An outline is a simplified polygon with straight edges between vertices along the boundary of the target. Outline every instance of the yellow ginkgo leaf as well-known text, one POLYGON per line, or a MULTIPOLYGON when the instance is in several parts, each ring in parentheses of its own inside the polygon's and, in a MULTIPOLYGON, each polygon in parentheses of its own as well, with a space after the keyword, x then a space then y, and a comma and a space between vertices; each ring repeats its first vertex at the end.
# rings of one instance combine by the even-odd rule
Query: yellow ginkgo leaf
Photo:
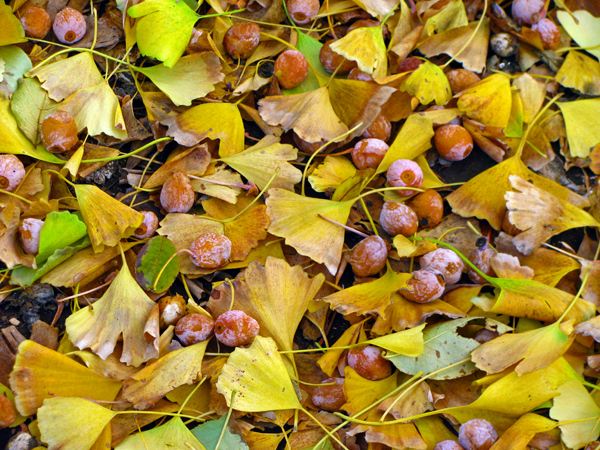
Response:
POLYGON ((115 447, 115 450, 130 450, 153 449, 186 450, 206 450, 204 446, 200 443, 191 431, 186 426, 180 417, 174 417, 166 423, 160 426, 126 437, 120 444, 115 447))
POLYGON ((202 103, 162 122, 164 125, 168 126, 167 136, 173 137, 179 144, 189 147, 196 145, 205 138, 220 140, 219 153, 221 157, 231 156, 244 150, 244 125, 239 110, 235 104, 225 103, 202 103))
POLYGON ((324 355, 320 357, 317 363, 321 370, 329 376, 332 376, 334 371, 337 369, 339 359, 346 350, 346 346, 355 343, 358 339, 364 322, 360 322, 350 326, 349 328, 345 330, 338 340, 330 347, 329 347, 324 355))
POLYGON ((411 277, 411 273, 397 273, 392 270, 387 270, 383 276, 373 281, 358 284, 343 290, 335 292, 321 299, 327 302, 337 311, 345 315, 350 313, 365 314, 376 312, 385 320, 385 310, 392 304, 392 294, 403 287, 406 287, 406 283, 411 277))
POLYGON ((68 344, 72 346, 72 351, 68 351, 68 356, 80 360, 89 368, 96 373, 111 379, 118 380, 120 381, 133 375, 138 370, 135 368, 124 364, 119 361, 120 349, 110 355, 104 360, 97 355, 89 351, 77 351, 67 339, 68 344))
POLYGON ((297 149, 289 144, 281 144, 279 138, 272 135, 267 135, 256 144, 242 152, 219 159, 227 164, 249 180, 253 181, 260 189, 264 189, 272 178, 274 173, 277 172, 277 174, 269 186, 271 188, 278 187, 283 189, 292 190, 294 185, 301 181, 302 176, 302 172, 291 165, 288 161, 294 161, 297 157, 297 149))
POLYGON ((308 256, 319 263, 325 264, 330 273, 335 274, 341 259, 345 229, 318 216, 320 215, 339 223, 346 224, 354 200, 339 202, 322 199, 305 197, 285 190, 276 188, 269 191, 269 197, 266 201, 267 213, 271 221, 268 231, 272 234, 285 238, 285 242, 296 249, 300 254, 308 256))
POLYGON ((462 27, 450 29, 444 32, 432 36, 420 44, 418 48, 421 53, 428 58, 434 56, 444 53, 449 55, 462 64, 465 69, 475 72, 480 73, 484 71, 486 64, 489 43, 490 29, 490 19, 485 17, 478 29, 478 21, 474 21, 467 25, 462 27), (470 42, 466 48, 465 45, 470 41, 470 42), (471 40, 475 32, 475 37, 471 40))
POLYGON ((490 259, 490 265, 497 277, 501 278, 524 279, 532 279, 534 275, 534 271, 530 267, 522 266, 518 258, 514 256, 504 253, 497 253, 490 259))
POLYGON ((38 410, 38 425, 43 442, 48 444, 48 450, 89 450, 94 444, 110 421, 117 413, 86 399, 78 398, 56 397, 46 399, 43 406, 38 410))
POLYGON ((593 147, 600 142, 600 124, 596 118, 596 114, 600 107, 600 98, 580 100, 570 102, 557 102, 565 121, 570 154, 575 157, 585 158, 589 156, 593 147))
POLYGON ((171 69, 162 64, 146 68, 135 68, 145 75, 172 100, 175 105, 191 105, 192 100, 203 97, 214 90, 214 84, 224 80, 225 76, 221 71, 221 65, 217 54, 213 52, 205 52, 201 53, 194 53, 179 59, 171 69))
POLYGON ((354 176, 357 171, 356 167, 346 158, 337 156, 326 156, 322 164, 317 167, 308 178, 308 180, 315 191, 320 192, 325 192, 327 189, 336 188, 346 180, 354 176))
POLYGON ((313 278, 309 277, 300 266, 291 267, 285 260, 269 257, 264 267, 257 262, 252 262, 246 270, 243 281, 236 279, 234 283, 235 295, 228 283, 221 284, 216 290, 221 295, 211 297, 208 305, 211 311, 216 317, 229 310, 233 299, 233 308, 245 311, 259 322, 261 335, 273 338, 281 350, 292 350, 294 335, 308 307, 310 301, 314 299, 324 280, 324 276, 320 274, 313 278), (283 308, 281 299, 287 299, 283 308))
POLYGON ((386 335, 365 341, 363 342, 366 344, 378 346, 397 354, 401 354, 407 356, 416 357, 422 354, 424 349, 423 330, 425 328, 425 324, 403 331, 386 335))
POLYGON ((394 0, 354 0, 353 3, 357 4, 372 15, 382 19, 390 13, 397 6, 398 2, 394 0))
POLYGON ((600 59, 600 31, 600 18, 594 16, 584 9, 574 11, 557 11, 557 18, 560 23, 579 46, 584 48, 590 53, 600 59))
POLYGON ((18 410, 22 415, 27 416, 35 414, 44 401, 54 395, 64 397, 83 397, 94 400, 107 401, 113 401, 121 388, 120 381, 109 379, 99 375, 70 358, 48 348, 29 340, 25 340, 20 344, 13 370, 10 376, 10 384, 15 396, 15 403, 18 410))
POLYGON ((224 395, 228 406, 244 412, 254 412, 277 411, 291 409, 300 409, 301 405, 283 360, 272 338, 257 336, 251 346, 246 349, 239 347, 231 354, 223 368, 216 384, 217 390, 220 394, 224 395), (232 404, 232 391, 236 391, 235 397, 232 404))
POLYGON ((374 79, 385 77, 387 74, 387 53, 385 44, 383 38, 382 25, 374 27, 360 27, 352 31, 342 38, 334 42, 331 46, 331 50, 349 60, 357 62, 359 68, 364 72, 371 74, 374 79))
POLYGON ((458 108, 465 113, 470 118, 488 126, 503 127, 507 126, 511 111, 512 100, 510 82, 510 78, 503 74, 494 74, 471 86, 460 95, 458 102, 458 108))
MULTIPOLYGON (((158 169, 153 173, 143 186, 144 189, 152 189, 163 185, 166 180, 176 171, 184 172, 187 175, 191 175, 199 177, 203 176, 211 161, 211 157, 206 145, 202 145, 185 150, 173 157, 169 159, 158 169)), ((191 180, 192 182, 199 180, 191 180)))
POLYGON ((545 327, 521 333, 505 334, 483 344, 472 352, 472 359, 478 368, 491 374, 501 372, 511 366, 518 363, 515 370, 518 375, 546 368, 565 353, 574 340, 573 329, 573 320, 561 324, 557 322, 545 327))
POLYGON ((203 180, 191 179, 191 184, 195 192, 198 192, 230 203, 235 204, 241 191, 241 187, 237 187, 234 185, 244 185, 243 181, 240 175, 236 172, 227 169, 225 165, 218 165, 215 169, 214 173, 202 176, 203 180), (228 185, 220 184, 223 183, 228 185))
POLYGON ((88 305, 69 316, 66 322, 66 329, 72 343, 81 350, 88 348, 104 359, 113 352, 118 341, 122 335, 123 349, 120 361, 136 367, 150 359, 158 356, 158 342, 159 334, 157 329, 150 333, 146 328, 146 323, 155 304, 146 294, 132 276, 126 263, 122 268, 108 289, 100 299, 94 303, 93 310, 88 305))
POLYGON ((174 389, 182 385, 195 383, 201 375, 202 362, 208 339, 199 343, 170 352, 123 381, 123 390, 122 394, 125 399, 133 404, 136 409, 145 410, 151 407, 161 398, 174 389))
POLYGON ((95 252, 101 252, 105 245, 111 247, 116 246, 124 238, 132 236, 137 228, 141 225, 143 218, 142 214, 120 202, 93 185, 78 184, 74 187, 82 216, 87 228, 95 252))
POLYGON ((513 87, 518 88, 518 94, 522 102, 523 114, 523 122, 530 123, 537 114, 542 106, 544 101, 546 92, 544 84, 540 83, 527 73, 525 73, 513 80, 513 87))
POLYGON ((557 423, 540 415, 531 413, 526 413, 518 419, 516 423, 508 429, 492 447, 495 450, 527 450, 529 443, 536 433, 544 433, 557 428, 557 423))
POLYGON ((386 395, 398 386, 397 377, 397 373, 378 381, 374 381, 368 380, 357 374, 356 371, 349 366, 345 366, 345 377, 343 386, 345 396, 348 402, 341 408, 351 415, 355 415, 386 395))
POLYGON ((2 23, 2 28, 0 32, 0 46, 15 44, 27 41, 23 27, 19 19, 14 15, 13 15, 11 6, 4 4, 0 6, 0 23, 2 23))
POLYGON ((469 23, 464 5, 462 0, 452 0, 436 14, 428 18, 424 26, 423 33, 423 37, 442 33, 449 30, 465 26, 469 23))
POLYGON ((543 190, 526 181, 517 175, 509 175, 509 179, 513 188, 520 192, 507 192, 505 196, 507 207, 509 211, 509 221, 523 231, 513 239, 513 244, 521 253, 529 254, 541 244, 551 237, 569 229, 589 226, 594 227, 600 227, 600 225, 590 214, 543 190))
POLYGON ((575 449, 582 448, 591 442, 597 440, 600 435, 600 429, 597 424, 600 419, 600 408, 584 386, 578 381, 574 380, 570 380, 558 387, 559 396, 554 398, 552 407, 550 410, 550 417, 560 422, 565 422, 574 421, 574 423, 559 425, 561 432, 561 439, 567 447, 575 449))
POLYGON ((444 105, 452 98, 452 93, 448 79, 440 67, 426 60, 405 80, 400 89, 414 96, 419 100, 421 104, 426 105, 434 101, 439 105, 444 105))
MULTIPOLYGON (((552 250, 544 248, 538 248, 528 255, 521 259, 522 265, 529 267, 534 270, 534 275, 533 280, 538 281, 549 286, 554 287, 564 276, 573 271, 581 268, 581 264, 575 259, 568 256, 552 250)), ((585 288, 581 296, 586 300, 593 301, 593 298, 587 298, 585 288)), ((594 278, 592 274, 585 287, 588 287, 594 278)))
POLYGON ((583 95, 596 96, 600 96, 600 63, 581 52, 571 50, 555 76, 555 80, 563 86, 577 90, 583 95))

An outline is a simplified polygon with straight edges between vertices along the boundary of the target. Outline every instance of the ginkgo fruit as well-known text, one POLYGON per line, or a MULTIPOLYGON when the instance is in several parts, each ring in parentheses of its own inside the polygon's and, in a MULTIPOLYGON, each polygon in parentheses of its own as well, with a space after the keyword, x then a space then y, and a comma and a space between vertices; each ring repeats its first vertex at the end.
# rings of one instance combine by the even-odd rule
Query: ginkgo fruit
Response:
POLYGON ((9 154, 0 154, 0 189, 3 189, 7 191, 14 191, 23 180, 25 178, 26 172, 23 163, 15 155, 9 154))
POLYGON ((385 265, 388 255, 388 251, 386 243, 381 237, 374 235, 366 238, 359 242, 350 252, 347 257, 349 263, 351 264, 354 274, 360 277, 367 277, 378 273, 385 265))
POLYGON ((139 211, 144 217, 141 225, 135 230, 134 237, 141 239, 145 239, 153 236, 157 229, 159 224, 158 218, 154 212, 150 211, 139 211))
POLYGON ((260 28, 256 23, 249 22, 248 22, 234 24, 226 33, 223 40, 223 44, 226 50, 233 59, 247 59, 252 55, 258 46, 260 38, 260 28))
POLYGON ((205 315, 197 313, 193 313, 185 316, 178 320, 175 329, 175 333, 181 342, 186 346, 192 345, 206 340, 212 335, 215 323, 205 315))
POLYGON ((424 192, 420 193, 408 200, 406 204, 412 209, 417 216, 421 226, 425 228, 432 228, 438 225, 442 221, 444 213, 444 206, 442 197, 435 189, 428 189, 424 192))
POLYGON ((407 281, 407 288, 400 289, 400 293, 408 300, 417 303, 428 303, 441 297, 444 291, 445 283, 443 275, 439 272, 426 269, 423 269, 412 272, 412 278, 407 281))
POLYGON ((363 170, 369 168, 377 168, 383 159, 389 147, 383 140, 372 138, 367 139, 363 139, 356 143, 351 153, 353 162, 357 168, 363 170))
POLYGON ((348 60, 331 49, 331 45, 337 40, 331 39, 324 43, 319 53, 319 59, 324 69, 328 72, 333 73, 337 70, 337 74, 341 75, 349 73, 353 68, 358 67, 355 61, 348 60))
POLYGON ((55 35, 59 41, 65 44, 72 44, 82 39, 85 34, 87 27, 85 17, 77 10, 73 8, 67 7, 57 13, 53 22, 53 30, 55 35))
POLYGON ((228 237, 222 234, 212 233, 207 233, 200 236, 191 244, 190 249, 191 252, 190 259, 196 266, 207 269, 215 269, 225 264, 230 259, 232 248, 232 242, 228 237))
POLYGON ((312 403, 316 406, 327 411, 339 411, 346 402, 346 400, 343 389, 344 379, 342 378, 335 377, 333 378, 324 379, 322 386, 317 386, 313 391, 311 397, 312 403))
POLYGON ((186 213, 193 207, 195 199, 195 194, 189 178, 185 173, 177 171, 169 178, 165 182, 161 190, 160 197, 161 206, 169 213, 186 213))
POLYGON ((498 439, 498 435, 495 429, 491 423, 483 419, 473 419, 462 424, 459 430, 459 444, 466 450, 489 450, 498 439))
POLYGON ((386 201, 383 206, 379 219, 380 224, 386 232, 392 236, 400 235, 405 236, 412 236, 418 230, 418 216, 411 208, 403 203, 392 201, 386 201))
POLYGON ((348 365, 354 369, 360 376, 369 380, 375 381, 384 379, 390 376, 392 372, 392 366, 390 362, 383 357, 382 351, 380 348, 373 346, 366 345, 353 348, 347 353, 348 365))
POLYGON ((424 269, 441 272, 444 276, 446 286, 455 284, 460 280, 464 268, 464 264, 461 258, 454 252, 452 250, 440 248, 424 255, 419 261, 421 268, 424 269))
MULTIPOLYGON (((494 276, 494 272, 491 266, 491 260, 496 253, 489 245, 485 245, 484 247, 473 250, 469 256, 469 260, 482 272, 486 275, 490 276, 494 276)), ((474 282, 480 284, 486 283, 486 280, 481 275, 471 268, 468 270, 468 277, 474 282)))
POLYGON ((179 294, 174 296, 166 296, 161 298, 158 303, 160 316, 160 328, 163 329, 171 325, 175 326, 181 318, 182 319, 186 314, 186 302, 179 294))
MULTIPOLYGON (((386 177, 391 186, 398 187, 411 187, 420 188, 423 183, 423 173, 421 168, 413 161, 405 159, 398 159, 390 165, 386 173, 386 177)), ((398 193, 403 196, 410 196, 419 191, 409 190, 411 189, 398 190, 398 193)))
POLYGON ((26 36, 36 39, 43 39, 48 33, 52 24, 49 13, 45 9, 34 6, 29 6, 22 10, 20 21, 25 31, 26 36))
POLYGON ((551 50, 556 50, 560 46, 561 36, 560 31, 557 25, 551 20, 547 18, 541 19, 532 26, 532 30, 536 32, 540 37, 545 48, 551 50))
POLYGON ((19 228, 19 236, 21 244, 26 253, 33 254, 37 254, 39 249, 41 230, 44 224, 42 220, 31 218, 24 219, 19 228))

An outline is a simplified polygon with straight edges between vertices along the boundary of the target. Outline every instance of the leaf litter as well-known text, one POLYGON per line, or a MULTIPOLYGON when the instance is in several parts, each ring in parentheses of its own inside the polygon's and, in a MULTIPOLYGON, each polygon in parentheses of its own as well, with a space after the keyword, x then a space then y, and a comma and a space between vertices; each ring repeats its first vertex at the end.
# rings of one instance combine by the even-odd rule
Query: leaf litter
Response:
POLYGON ((98 1, 10 0, 0 11, 0 447, 22 440, 35 449, 362 450, 596 449, 600 447, 599 366, 600 324, 598 172, 600 92, 600 9, 588 0, 433 0, 248 0, 102 0, 98 1))

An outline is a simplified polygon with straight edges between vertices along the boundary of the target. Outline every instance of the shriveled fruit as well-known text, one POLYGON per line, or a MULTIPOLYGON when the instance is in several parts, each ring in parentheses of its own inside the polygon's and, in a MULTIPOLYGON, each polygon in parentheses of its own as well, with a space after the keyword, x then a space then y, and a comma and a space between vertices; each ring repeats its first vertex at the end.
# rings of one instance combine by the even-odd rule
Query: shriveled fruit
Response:
POLYGON ((373 79, 371 75, 367 73, 362 71, 357 67, 355 67, 349 72, 347 77, 349 80, 364 81, 373 81, 373 79))
POLYGON ((144 217, 141 225, 135 231, 134 236, 139 239, 144 239, 153 236, 159 224, 158 218, 154 212, 150 211, 139 211, 144 217))
POLYGON ((384 116, 380 114, 375 120, 363 133, 362 137, 367 138, 375 138, 386 142, 390 139, 391 135, 391 122, 384 116))
POLYGON ((372 381, 376 381, 381 380, 390 376, 392 372, 392 368, 391 363, 382 356, 382 351, 380 348, 372 346, 365 345, 350 349, 347 355, 348 365, 356 371, 362 377, 372 381))
POLYGON ((202 314, 197 313, 193 313, 185 316, 178 321, 175 329, 175 333, 183 345, 187 346, 199 343, 207 339, 212 335, 215 324, 213 320, 202 314))
POLYGON ((53 30, 55 35, 59 41, 65 44, 72 44, 82 39, 86 32, 87 27, 85 17, 77 10, 73 8, 67 7, 57 13, 54 19, 53 26, 53 30))
POLYGON ((439 271, 444 276, 446 285, 452 285, 456 283, 460 280, 464 268, 464 264, 461 258, 452 250, 440 248, 426 254, 421 257, 420 262, 421 269, 430 270, 434 272, 439 271))
MULTIPOLYGON (((293 135, 293 139, 295 143, 301 151, 306 152, 304 153, 312 154, 316 151, 328 141, 323 140, 313 143, 306 141, 301 138, 294 132, 293 135)), ((327 147, 328 150, 332 150, 338 147, 338 143, 330 143, 327 147)))
POLYGON ((464 450, 463 447, 456 442, 451 440, 447 440, 439 443, 434 447, 434 450, 464 450))
MULTIPOLYGON (((423 173, 418 164, 413 161, 405 159, 400 159, 393 162, 387 170, 386 175, 389 184, 394 187, 408 187, 421 188, 423 181, 423 173)), ((418 193, 418 191, 407 189, 402 190, 397 190, 398 194, 402 196, 409 196, 418 193)))
POLYGON ((29 254, 37 254, 39 250, 40 240, 40 235, 44 222, 41 220, 33 218, 24 219, 19 228, 19 238, 24 251, 29 254))
POLYGON ((424 63, 424 61, 418 58, 414 57, 408 57, 400 63, 398 67, 398 73, 413 71, 417 69, 420 65, 424 63))
POLYGON ((0 154, 0 189, 8 191, 14 191, 25 178, 26 172, 23 164, 15 155, 9 154, 0 154))
POLYGON ((384 141, 374 138, 370 138, 368 139, 364 139, 356 143, 351 153, 353 164, 359 169, 363 170, 369 168, 377 168, 383 159, 389 147, 384 141))
POLYGON ((449 161, 460 161, 466 158, 471 152, 473 148, 473 140, 470 134, 463 126, 448 124, 437 128, 434 135, 434 144, 440 156, 449 161))
POLYGON ((491 423, 483 419, 473 419, 463 423, 459 429, 459 444, 466 450, 489 450, 498 439, 498 435, 495 429, 491 423))
POLYGON ((228 260, 231 254, 232 243, 228 237, 224 235, 215 233, 206 233, 197 238, 190 246, 190 251, 194 254, 189 256, 193 264, 204 269, 215 269, 225 264, 228 260))
POLYGON ((337 411, 347 402, 343 391, 344 379, 335 377, 333 378, 329 378, 323 381, 323 384, 331 384, 316 387, 313 391, 311 398, 313 404, 322 409, 329 411, 337 411))
POLYGON ((41 125, 41 137, 43 145, 48 151, 56 153, 66 152, 72 149, 74 145, 78 142, 78 133, 77 126, 74 119, 71 114, 65 111, 56 110, 45 118, 41 125))
POLYGON ((279 55, 275 63, 274 70, 280 85, 284 89, 291 89, 301 84, 306 78, 308 74, 308 62, 302 53, 296 50, 286 50, 279 55))
POLYGON ((357 243, 348 255, 348 261, 351 265, 354 274, 360 277, 367 277, 376 274, 384 267, 387 260, 388 252, 387 246, 384 240, 380 236, 372 235, 357 243))
POLYGON ((235 59, 246 59, 251 56, 259 45, 260 37, 260 29, 257 24, 250 22, 236 23, 226 32, 223 40, 223 44, 228 54, 235 59))
POLYGON ((408 300, 418 303, 428 303, 441 297, 444 291, 445 283, 441 273, 423 269, 412 272, 412 278, 407 281, 408 288, 403 288, 399 290, 399 293, 408 300))
POLYGON ((412 209, 403 203, 392 201, 386 201, 383 206, 380 214, 379 221, 385 231, 392 236, 395 236, 400 234, 407 237, 413 235, 418 230, 418 217, 412 209))
POLYGON ((174 296, 166 296, 161 298, 158 303, 159 307, 160 318, 159 321, 161 330, 171 325, 176 325, 178 321, 186 315, 186 303, 183 297, 178 294, 174 296))
MULTIPOLYGON (((483 273, 488 276, 494 276, 495 274, 491 266, 491 260, 495 253, 493 249, 487 245, 483 247, 473 250, 468 259, 483 273)), ((478 284, 484 284, 488 281, 471 268, 468 272, 469 278, 474 282, 478 284)))
POLYGON ((50 17, 46 10, 35 6, 30 6, 22 10, 20 20, 26 35, 28 37, 36 39, 43 39, 48 33, 52 25, 50 17))
POLYGON ((286 0, 286 4, 288 12, 295 23, 302 25, 306 24, 310 22, 314 16, 318 14, 320 6, 319 0, 286 0))
POLYGON ((407 204, 416 214, 422 227, 430 228, 435 226, 441 222, 444 213, 443 200, 440 194, 436 191, 432 189, 429 189, 424 192, 418 194, 410 199, 407 204))
POLYGON ((336 40, 332 39, 325 42, 321 48, 319 54, 319 59, 324 69, 330 73, 334 73, 339 65, 338 75, 348 74, 353 68, 357 67, 357 63, 354 61, 347 60, 342 56, 334 52, 330 47, 336 40))
POLYGON ((5 428, 9 426, 14 422, 16 418, 16 414, 13 406, 9 399, 4 395, 0 394, 0 429, 5 428))
POLYGON ((217 318, 214 329, 216 338, 222 343, 231 347, 236 347, 251 344, 259 332, 260 328, 258 322, 243 311, 239 310, 231 310, 224 313, 217 318))
POLYGON ((186 213, 193 207, 195 199, 195 194, 189 178, 184 172, 176 172, 166 180, 161 190, 160 201, 162 208, 169 213, 186 213))
POLYGON ((512 4, 512 16, 518 23, 531 25, 545 16, 544 5, 545 4, 544 0, 514 0, 512 4))
POLYGON ((465 69, 454 69, 446 73, 453 95, 461 92, 479 81, 480 81, 480 77, 475 73, 465 69))
POLYGON ((557 25, 551 20, 547 18, 541 19, 532 26, 532 30, 536 32, 540 37, 542 41, 543 45, 545 49, 556 50, 560 46, 560 42, 561 38, 560 31, 557 25))

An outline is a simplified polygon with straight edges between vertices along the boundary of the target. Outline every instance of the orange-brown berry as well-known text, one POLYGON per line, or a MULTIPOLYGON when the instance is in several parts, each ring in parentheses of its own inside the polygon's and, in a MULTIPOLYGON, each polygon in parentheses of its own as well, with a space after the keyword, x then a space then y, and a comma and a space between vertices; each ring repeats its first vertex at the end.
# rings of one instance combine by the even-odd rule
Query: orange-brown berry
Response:
POLYGON ((296 50, 286 50, 279 55, 274 65, 274 70, 280 85, 284 89, 292 89, 301 84, 306 78, 308 74, 308 62, 302 53, 296 50))
POLYGON ((14 191, 25 178, 26 172, 23 164, 15 155, 9 154, 0 154, 0 189, 8 191, 14 191))
POLYGON ((215 322, 215 335, 220 342, 231 347, 236 347, 251 344, 259 332, 260 328, 258 322, 243 311, 237 310, 230 310, 219 316, 215 322))
POLYGON ((424 192, 418 194, 410 199, 407 204, 416 214, 420 222, 421 226, 427 228, 434 227, 442 221, 444 209, 442 196, 438 192, 432 189, 429 189, 424 192))
POLYGON ((335 39, 331 39, 324 43, 319 53, 319 59, 324 69, 330 73, 334 73, 339 65, 338 75, 348 74, 353 68, 357 67, 357 63, 355 61, 347 60, 342 56, 334 52, 330 47, 335 41, 335 39))
POLYGON ((475 73, 465 69, 454 69, 446 73, 451 89, 453 94, 456 94, 468 88, 472 85, 480 81, 480 77, 475 73))
POLYGON ((19 236, 22 247, 25 252, 29 254, 37 254, 39 250, 40 240, 40 235, 44 222, 41 220, 33 218, 24 219, 19 228, 19 236))
POLYGON ((353 272, 356 276, 363 277, 367 277, 376 274, 384 267, 387 260, 388 252, 387 246, 384 240, 380 236, 373 235, 364 239, 354 246, 349 253, 347 258, 352 267, 353 272))
MULTIPOLYGON (((488 276, 494 276, 495 274, 491 266, 491 260, 495 253, 492 248, 486 245, 485 247, 476 249, 471 252, 469 259, 481 272, 488 276)), ((487 281, 473 269, 469 269, 468 274, 470 279, 477 284, 485 284, 487 281)))
POLYGON ((426 254, 421 257, 420 262, 421 269, 429 270, 434 272, 438 271, 444 276, 446 285, 451 285, 455 284, 460 280, 464 268, 464 264, 461 258, 452 250, 440 248, 426 254))
POLYGON ((471 152, 473 148, 473 140, 470 134, 463 126, 448 124, 437 128, 434 135, 434 144, 441 157, 449 161, 460 161, 466 158, 471 152))
POLYGON ((33 6, 29 6, 22 11, 20 20, 25 32, 26 36, 35 39, 43 39, 48 33, 52 25, 50 17, 46 10, 33 6))
POLYGON ((363 170, 369 168, 376 169, 383 159, 389 147, 385 142, 379 139, 372 138, 370 139, 364 139, 356 143, 351 152, 352 160, 355 166, 359 169, 363 170))
MULTIPOLYGON (((389 184, 394 187, 410 187, 421 188, 423 181, 423 173, 420 167, 413 161, 404 159, 400 159, 393 162, 387 170, 386 175, 389 184)), ((410 196, 419 192, 418 191, 407 189, 403 190, 397 190, 398 194, 402 196, 410 196)))
POLYGON ((41 137, 43 145, 48 151, 56 153, 66 152, 72 149, 74 145, 78 142, 78 135, 77 126, 74 119, 71 114, 66 111, 56 110, 45 118, 41 125, 41 137))
POLYGON ((144 217, 141 225, 135 231, 134 236, 139 239, 144 239, 153 236, 159 224, 158 218, 154 212, 150 211, 139 211, 144 217))
POLYGON ((319 386, 314 389, 311 398, 313 404, 322 409, 328 411, 338 411, 347 402, 343 390, 344 378, 329 378, 323 381, 324 384, 331 384, 329 385, 319 386))
POLYGON ((428 303, 441 297, 444 291, 445 285, 443 277, 440 273, 427 270, 417 270, 412 273, 412 278, 408 280, 407 284, 408 288, 403 288, 399 290, 399 293, 408 300, 418 303, 428 303))
POLYGON ((309 23, 314 16, 318 14, 320 6, 319 0, 286 0, 286 5, 289 13, 293 21, 297 24, 303 25, 309 23))
POLYGON ((183 345, 188 346, 204 341, 212 335, 214 327, 214 321, 203 314, 193 313, 185 316, 178 321, 175 329, 175 333, 183 345))
POLYGON ((231 254, 232 243, 228 237, 224 235, 215 233, 206 233, 197 238, 190 246, 190 251, 194 254, 190 256, 191 261, 197 266, 206 269, 215 269, 226 264, 231 254))
POLYGON ((374 138, 379 139, 386 142, 390 139, 391 135, 391 122, 384 116, 380 114, 370 126, 363 132, 362 137, 367 138, 374 138))
POLYGON ((226 33, 223 40, 223 45, 230 56, 234 59, 246 59, 251 56, 259 45, 260 37, 260 28, 256 23, 249 22, 234 24, 226 33))
POLYGON ((466 450, 489 450, 498 439, 498 435, 495 429, 491 423, 483 419, 473 419, 463 423, 459 429, 459 444, 466 450))
POLYGON ((386 201, 382 208, 379 219, 380 224, 386 232, 392 236, 401 235, 408 237, 416 233, 418 228, 418 217, 412 209, 403 203, 392 201, 386 201))
POLYGON ((547 18, 543 18, 533 25, 531 29, 539 35, 545 49, 556 50, 560 45, 561 36, 560 31, 557 25, 551 20, 547 18))
POLYGON ((179 320, 186 315, 186 303, 181 295, 176 295, 174 296, 166 296, 161 298, 158 303, 159 307, 160 318, 159 321, 161 330, 171 325, 175 326, 179 320))
POLYGON ((67 7, 58 12, 54 19, 53 26, 53 30, 55 35, 59 41, 65 44, 72 44, 82 39, 86 32, 87 27, 85 17, 78 10, 68 7, 67 7))
POLYGON ((392 372, 392 367, 390 362, 382 356, 382 351, 380 348, 372 346, 365 345, 353 348, 348 352, 347 361, 348 359, 348 365, 353 369, 362 377, 372 381, 376 381, 381 380, 390 376, 392 372))
POLYGON ((176 172, 166 180, 161 190, 160 201, 162 208, 169 213, 186 213, 193 207, 195 199, 195 194, 189 178, 184 172, 176 172))

